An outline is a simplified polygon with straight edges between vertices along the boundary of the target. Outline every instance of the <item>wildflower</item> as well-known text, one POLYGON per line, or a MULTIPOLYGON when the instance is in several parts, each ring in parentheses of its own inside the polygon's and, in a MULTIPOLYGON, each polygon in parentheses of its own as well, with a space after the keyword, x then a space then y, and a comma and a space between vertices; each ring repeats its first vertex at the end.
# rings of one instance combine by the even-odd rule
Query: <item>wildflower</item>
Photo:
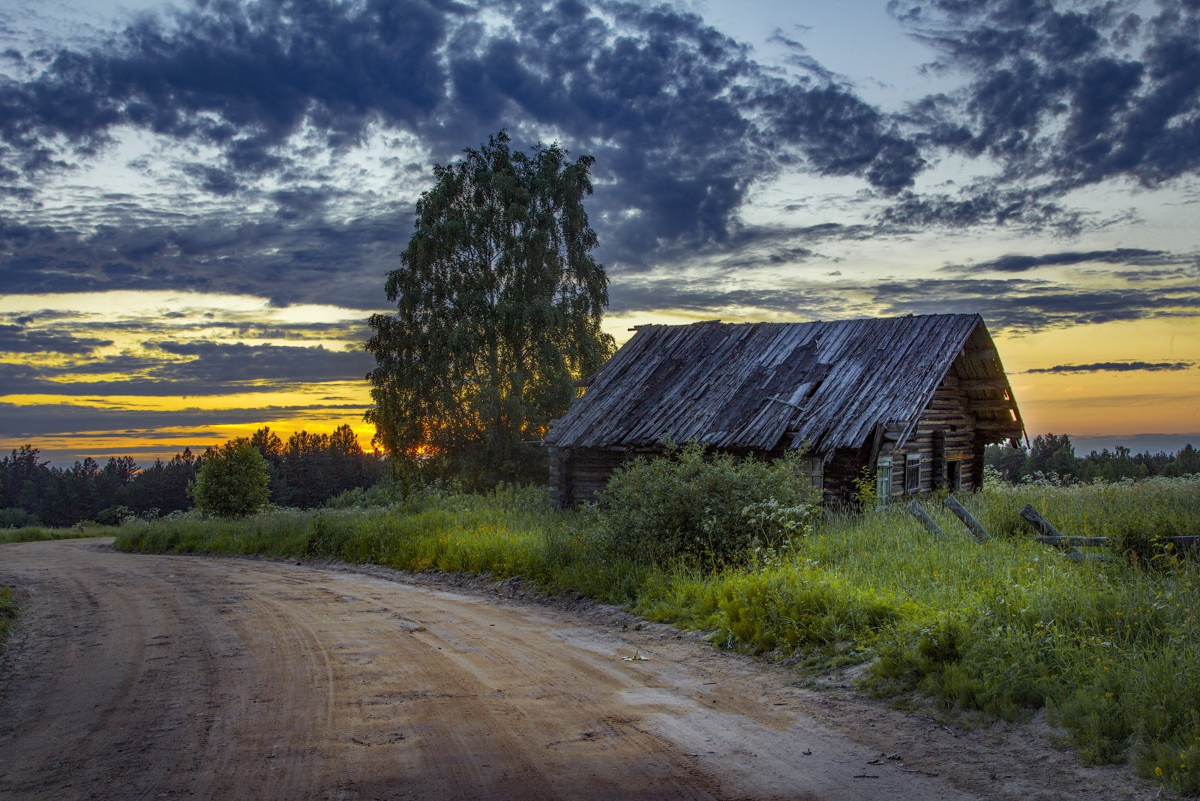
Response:
POLYGON ((1163 770, 1161 766, 1156 766, 1155 769, 1155 775, 1159 777, 1163 776, 1163 770))

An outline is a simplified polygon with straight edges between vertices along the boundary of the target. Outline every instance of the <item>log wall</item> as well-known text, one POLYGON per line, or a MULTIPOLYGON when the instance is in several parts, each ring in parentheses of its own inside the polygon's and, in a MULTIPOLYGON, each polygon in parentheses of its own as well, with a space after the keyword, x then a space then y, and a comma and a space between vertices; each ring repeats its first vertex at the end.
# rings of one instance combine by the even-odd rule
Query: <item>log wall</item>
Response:
POLYGON ((594 501, 597 494, 607 483, 613 472, 634 454, 621 451, 594 449, 563 449, 551 448, 550 469, 550 488, 551 500, 563 506, 570 506, 594 501))
POLYGON ((890 424, 885 429, 881 454, 893 456, 893 475, 892 496, 906 495, 905 478, 905 463, 908 456, 914 454, 920 457, 919 492, 928 492, 945 486, 948 478, 948 463, 957 462, 959 473, 959 488, 965 491, 977 490, 982 484, 984 441, 975 424, 976 417, 970 410, 970 400, 966 392, 959 387, 959 379, 951 372, 945 377, 904 442, 899 442, 908 425, 906 421, 890 424))

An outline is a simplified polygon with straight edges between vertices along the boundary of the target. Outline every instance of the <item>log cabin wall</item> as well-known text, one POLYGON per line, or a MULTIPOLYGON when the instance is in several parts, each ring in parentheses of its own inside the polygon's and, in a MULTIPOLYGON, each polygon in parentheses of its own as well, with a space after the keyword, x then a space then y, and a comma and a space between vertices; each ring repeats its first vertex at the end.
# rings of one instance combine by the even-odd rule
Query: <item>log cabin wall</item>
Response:
POLYGON ((968 492, 981 487, 984 441, 979 435, 967 393, 960 388, 957 376, 952 371, 946 375, 904 442, 899 442, 908 426, 906 422, 892 423, 885 428, 882 455, 892 455, 893 474, 892 497, 900 496, 914 491, 908 480, 908 461, 911 456, 919 457, 919 477, 915 491, 928 492, 947 486, 968 492))
POLYGON ((552 448, 550 463, 550 485, 552 501, 564 506, 570 506, 594 501, 597 495, 606 485, 615 470, 635 454, 621 451, 585 448, 575 449, 564 449, 552 448))
POLYGON ((869 445, 859 449, 843 448, 836 450, 831 458, 824 464, 823 475, 823 498, 825 505, 835 507, 848 505, 853 501, 857 488, 854 482, 862 477, 864 468, 868 465, 870 454, 869 445))

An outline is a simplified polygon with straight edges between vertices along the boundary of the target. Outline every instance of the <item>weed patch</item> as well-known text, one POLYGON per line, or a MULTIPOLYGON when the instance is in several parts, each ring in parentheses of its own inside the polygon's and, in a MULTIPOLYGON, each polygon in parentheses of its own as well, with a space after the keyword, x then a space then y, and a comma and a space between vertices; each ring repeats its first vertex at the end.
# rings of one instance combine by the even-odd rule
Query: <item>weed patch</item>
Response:
POLYGON ((29 526, 17 528, 0 529, 0 544, 85 538, 113 536, 118 533, 114 526, 85 525, 69 528, 51 528, 36 526, 29 526))
POLYGON ((6 640, 17 615, 17 607, 11 588, 4 586, 0 586, 0 645, 6 640))

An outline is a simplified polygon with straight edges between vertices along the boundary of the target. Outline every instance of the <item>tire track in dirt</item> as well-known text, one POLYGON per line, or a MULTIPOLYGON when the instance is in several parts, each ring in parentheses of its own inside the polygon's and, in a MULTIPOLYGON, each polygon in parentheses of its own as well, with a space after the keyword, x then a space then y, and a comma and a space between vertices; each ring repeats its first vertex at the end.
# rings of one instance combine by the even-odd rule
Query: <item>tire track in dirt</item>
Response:
POLYGON ((0 582, 17 587, 23 603, 18 631, 4 652, 0 696, 0 797, 114 799, 186 796, 208 798, 781 799, 901 798, 952 799, 973 797, 926 772, 879 760, 878 744, 863 745, 808 715, 804 693, 786 685, 786 674, 664 633, 637 641, 569 611, 499 603, 493 598, 445 591, 351 571, 253 560, 117 554, 104 542, 82 540, 0 546, 0 582))

